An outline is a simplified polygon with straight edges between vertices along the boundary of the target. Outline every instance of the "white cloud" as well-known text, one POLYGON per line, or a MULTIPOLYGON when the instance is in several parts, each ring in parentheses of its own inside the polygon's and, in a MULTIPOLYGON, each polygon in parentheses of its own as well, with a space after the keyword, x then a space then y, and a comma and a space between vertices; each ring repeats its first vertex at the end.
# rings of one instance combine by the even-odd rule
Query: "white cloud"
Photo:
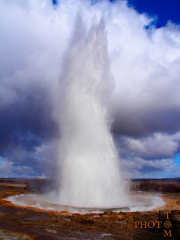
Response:
POLYGON ((160 159, 165 157, 168 158, 175 155, 177 153, 179 145, 180 139, 180 133, 175 134, 173 135, 169 135, 161 133, 156 133, 151 136, 144 138, 136 139, 128 137, 120 137, 119 140, 119 148, 120 153, 131 156, 140 156, 145 158, 146 159, 155 159, 159 158, 160 159))
MULTIPOLYGON (((103 13, 106 23, 107 37, 111 71, 114 78, 114 90, 111 103, 111 112, 114 117, 113 132, 121 136, 119 144, 120 152, 132 168, 145 172, 151 169, 157 169, 166 170, 171 164, 172 158, 179 150, 180 114, 179 110, 180 106, 180 27, 170 22, 164 27, 157 29, 152 25, 147 31, 144 27, 154 21, 145 15, 137 13, 134 9, 128 7, 126 1, 119 1, 115 4, 111 4, 108 0, 91 5, 91 1, 61 1, 56 9, 52 6, 51 1, 43 0, 41 2, 16 0, 7 1, 3 0, 0 4, 0 13, 1 17, 0 28, 1 35, 0 42, 0 112, 12 112, 18 105, 17 116, 13 118, 13 122, 32 121, 31 131, 39 118, 48 118, 56 120, 59 110, 57 100, 59 98, 58 85, 63 66, 62 61, 64 52, 66 51, 71 38, 76 16, 79 11, 87 28, 89 28, 94 17, 99 21, 103 13), (27 104, 20 106, 24 102, 31 102, 31 109, 27 104), (21 114, 27 111, 29 113, 27 118, 21 114), (38 110, 33 114, 33 109, 38 105, 38 110), (29 98, 33 99, 33 105, 29 98), (41 109, 48 109, 47 112, 41 109)), ((44 148, 45 144, 41 143, 36 148, 37 152, 42 152, 49 160, 50 154, 44 148)), ((8 130, 6 135, 10 136, 15 131, 11 123, 5 120, 8 130)), ((3 161, 2 169, 8 169, 3 161)), ((52 152, 53 148, 50 144, 48 148, 52 152)), ((4 129, 3 122, 0 126, 4 129)), ((36 131, 36 136, 40 133, 36 131)), ((41 120, 38 129, 42 122, 41 120)))
POLYGON ((173 161, 173 159, 169 158, 170 159, 165 159, 157 160, 159 159, 149 160, 145 160, 141 158, 137 157, 131 157, 133 158, 125 159, 121 159, 123 171, 125 171, 125 172, 124 176, 128 178, 131 177, 140 177, 144 178, 149 177, 157 177, 158 175, 161 176, 163 175, 163 177, 177 177, 178 175, 178 171, 174 172, 169 170, 175 169, 174 168, 173 161), (129 175, 126 175, 126 173, 129 173, 129 175))
POLYGON ((120 137, 117 142, 123 169, 132 173, 132 176, 139 176, 143 177, 143 174, 151 174, 151 177, 156 174, 160 173, 160 177, 164 173, 171 172, 170 177, 175 176, 177 177, 178 175, 177 171, 174 171, 174 165, 173 163, 175 155, 179 152, 180 133, 178 133, 171 135, 164 134, 160 133, 155 133, 154 135, 144 138, 136 139, 128 137, 120 137))
POLYGON ((31 177, 35 178, 39 176, 44 177, 46 176, 43 174, 39 174, 37 175, 33 168, 26 166, 15 166, 13 162, 5 161, 1 162, 0 163, 0 172, 1 178, 33 178, 31 177))

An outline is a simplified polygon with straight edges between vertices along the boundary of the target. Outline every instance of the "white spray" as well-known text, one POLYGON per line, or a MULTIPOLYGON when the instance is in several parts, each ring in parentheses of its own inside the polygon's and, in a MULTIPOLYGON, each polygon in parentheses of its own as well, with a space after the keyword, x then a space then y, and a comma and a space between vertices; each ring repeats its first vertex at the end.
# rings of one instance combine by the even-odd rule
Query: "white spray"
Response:
POLYGON ((103 17, 99 24, 93 23, 88 33, 83 25, 81 17, 78 17, 72 41, 64 61, 64 71, 61 78, 61 82, 64 86, 62 95, 60 111, 60 127, 61 131, 59 152, 60 174, 61 178, 60 180, 59 203, 61 204, 82 207, 116 207, 128 205, 121 176, 118 163, 118 154, 110 131, 111 123, 108 113, 107 104, 110 91, 112 88, 112 78, 110 72, 110 68, 107 49, 107 42, 105 28, 105 23, 103 17))

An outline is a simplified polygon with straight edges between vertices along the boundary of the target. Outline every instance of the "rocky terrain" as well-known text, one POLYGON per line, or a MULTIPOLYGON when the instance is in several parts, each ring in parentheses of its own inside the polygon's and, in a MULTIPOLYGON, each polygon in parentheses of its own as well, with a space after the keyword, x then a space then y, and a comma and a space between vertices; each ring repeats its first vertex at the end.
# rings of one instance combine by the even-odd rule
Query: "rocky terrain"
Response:
POLYGON ((154 209, 156 210, 145 212, 114 212, 92 213, 84 214, 72 213, 65 211, 57 212, 38 209, 39 208, 26 207, 15 205, 5 199, 9 196, 24 193, 29 193, 33 191, 28 189, 25 183, 1 182, 0 185, 0 240, 19 240, 23 239, 25 240, 34 239, 32 240, 41 239, 45 240, 58 239, 68 239, 66 240, 77 239, 137 239, 141 240, 148 239, 158 240, 165 239, 172 239, 174 240, 179 239, 180 207, 180 193, 163 193, 162 197, 166 203, 166 206, 162 207, 163 213, 159 215, 159 209, 154 209), (168 216, 163 212, 170 212, 168 216))

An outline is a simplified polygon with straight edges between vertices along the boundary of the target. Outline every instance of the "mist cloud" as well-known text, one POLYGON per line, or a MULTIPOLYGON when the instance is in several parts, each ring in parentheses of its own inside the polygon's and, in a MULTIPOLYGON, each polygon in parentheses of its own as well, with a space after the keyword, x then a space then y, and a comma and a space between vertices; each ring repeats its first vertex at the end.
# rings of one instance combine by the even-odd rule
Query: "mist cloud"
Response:
POLYGON ((2 176, 20 176, 23 171, 24 176, 52 176, 56 157, 56 143, 59 136, 59 131, 56 118, 59 114, 59 94, 57 90, 61 85, 60 78, 63 68, 63 57, 70 42, 77 14, 81 14, 85 25, 89 29, 94 17, 99 21, 104 13, 106 24, 108 48, 114 87, 111 97, 110 110, 113 120, 112 131, 115 136, 124 168, 134 169, 134 175, 158 172, 173 168, 173 158, 179 150, 180 114, 180 67, 180 26, 169 21, 165 27, 156 29, 155 24, 156 19, 150 18, 144 14, 140 14, 128 6, 126 1, 117 1, 113 3, 106 0, 93 4, 89 1, 59 1, 58 5, 53 6, 51 1, 44 0, 39 3, 35 1, 23 1, 19 0, 7 1, 3 0, 0 4, 0 13, 1 17, 0 28, 1 35, 0 43, 0 154, 3 160, 0 164, 0 169, 2 176))

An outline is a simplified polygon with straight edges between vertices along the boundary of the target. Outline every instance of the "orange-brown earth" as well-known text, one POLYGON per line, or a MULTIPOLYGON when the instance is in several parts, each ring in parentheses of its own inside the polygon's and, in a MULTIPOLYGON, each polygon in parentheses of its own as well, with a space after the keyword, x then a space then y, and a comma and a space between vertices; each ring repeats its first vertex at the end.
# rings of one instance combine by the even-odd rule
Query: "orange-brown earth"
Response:
MULTIPOLYGON (((172 237, 164 238, 164 229, 150 228, 146 228, 135 227, 135 222, 153 222, 159 220, 159 208, 152 211, 144 212, 112 212, 80 214, 75 214, 63 211, 61 212, 49 211, 16 205, 14 205, 6 200, 4 199, 9 196, 24 193, 30 193, 31 191, 26 189, 25 185, 19 184, 0 183, 0 239, 6 240, 35 239, 51 240, 52 239, 131 239, 138 239, 142 240, 149 239, 157 240, 164 239, 180 239, 172 237)), ((167 206, 160 208, 169 211, 180 209, 180 194, 163 194, 162 196, 167 206)), ((180 215, 180 210, 176 213, 180 215)))

